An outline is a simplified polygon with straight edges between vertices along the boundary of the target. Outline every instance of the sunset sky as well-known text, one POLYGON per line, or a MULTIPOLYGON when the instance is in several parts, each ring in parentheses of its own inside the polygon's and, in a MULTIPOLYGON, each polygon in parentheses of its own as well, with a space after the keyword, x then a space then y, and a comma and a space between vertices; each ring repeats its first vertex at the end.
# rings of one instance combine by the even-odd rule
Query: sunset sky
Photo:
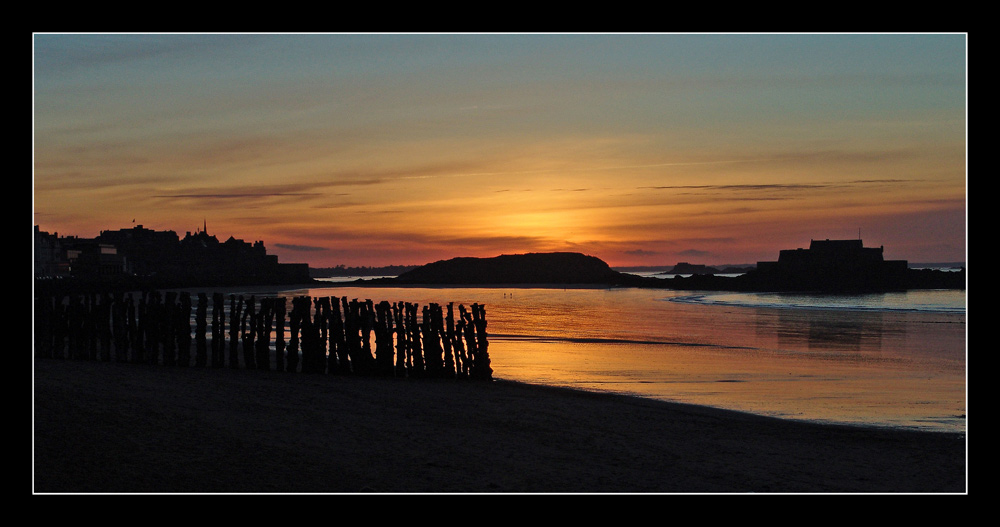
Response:
POLYGON ((87 237, 136 225, 184 234, 207 224, 210 235, 262 241, 284 263, 306 262, 312 266, 418 264, 454 257, 571 250, 599 257, 612 265, 735 264, 777 259, 780 249, 805 247, 816 238, 863 238, 866 246, 885 246, 885 258, 924 262, 966 261, 967 35, 954 34, 34 34, 34 224, 44 231, 87 237))

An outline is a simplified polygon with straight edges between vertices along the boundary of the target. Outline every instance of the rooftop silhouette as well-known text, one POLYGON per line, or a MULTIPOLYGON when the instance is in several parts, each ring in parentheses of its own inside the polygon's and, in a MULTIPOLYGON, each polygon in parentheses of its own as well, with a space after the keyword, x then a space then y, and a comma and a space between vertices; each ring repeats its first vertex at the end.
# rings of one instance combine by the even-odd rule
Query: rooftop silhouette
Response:
POLYGON ((155 231, 136 224, 133 228, 103 231, 95 238, 64 237, 35 228, 35 277, 90 284, 154 287, 222 286, 231 285, 309 283, 308 264, 279 264, 277 256, 267 254, 263 241, 247 242, 232 236, 222 243, 205 229, 180 237, 173 231, 155 231))

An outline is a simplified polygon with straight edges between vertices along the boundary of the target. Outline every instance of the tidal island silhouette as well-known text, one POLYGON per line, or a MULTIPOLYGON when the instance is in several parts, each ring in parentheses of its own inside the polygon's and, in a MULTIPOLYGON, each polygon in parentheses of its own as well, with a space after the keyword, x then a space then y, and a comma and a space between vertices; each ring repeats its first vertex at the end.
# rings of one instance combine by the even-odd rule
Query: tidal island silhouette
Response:
POLYGON ((887 260, 883 259, 884 247, 864 247, 862 240, 826 240, 812 240, 808 249, 781 250, 777 261, 760 261, 755 268, 737 276, 720 276, 711 272, 665 278, 640 276, 614 270, 605 262, 593 256, 568 252, 503 255, 491 258, 455 258, 436 262, 419 267, 396 277, 367 281, 380 284, 437 284, 496 285, 583 284, 628 287, 646 287, 691 290, 711 290, 797 292, 854 293, 900 291, 912 289, 965 289, 965 270, 947 271, 932 269, 910 269, 906 260, 887 260))

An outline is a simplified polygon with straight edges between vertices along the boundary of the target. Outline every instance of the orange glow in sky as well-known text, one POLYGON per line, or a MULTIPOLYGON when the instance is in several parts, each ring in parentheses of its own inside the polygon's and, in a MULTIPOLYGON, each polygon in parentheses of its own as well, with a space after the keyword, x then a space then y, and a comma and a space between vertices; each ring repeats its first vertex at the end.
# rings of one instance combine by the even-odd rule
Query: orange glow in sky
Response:
POLYGON ((159 35, 35 34, 34 43, 34 223, 45 231, 86 237, 139 224, 155 230, 196 231, 206 220, 210 234, 263 242, 283 262, 306 262, 313 266, 419 264, 446 258, 544 251, 575 251, 597 256, 612 265, 726 264, 776 259, 779 250, 806 246, 812 238, 855 238, 859 230, 867 246, 885 245, 887 258, 924 262, 966 261, 966 36, 961 34, 875 35, 468 34, 452 35, 363 34, 159 35))

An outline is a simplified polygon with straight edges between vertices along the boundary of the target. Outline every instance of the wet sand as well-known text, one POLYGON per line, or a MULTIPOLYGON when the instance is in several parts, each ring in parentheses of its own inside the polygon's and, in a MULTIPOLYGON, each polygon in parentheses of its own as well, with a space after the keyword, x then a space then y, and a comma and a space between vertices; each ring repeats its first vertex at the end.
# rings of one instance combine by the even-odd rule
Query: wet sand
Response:
POLYGON ((40 359, 35 362, 34 389, 33 486, 34 493, 794 493, 967 493, 965 435, 810 424, 687 405, 499 381, 490 382, 385 379, 40 359))

